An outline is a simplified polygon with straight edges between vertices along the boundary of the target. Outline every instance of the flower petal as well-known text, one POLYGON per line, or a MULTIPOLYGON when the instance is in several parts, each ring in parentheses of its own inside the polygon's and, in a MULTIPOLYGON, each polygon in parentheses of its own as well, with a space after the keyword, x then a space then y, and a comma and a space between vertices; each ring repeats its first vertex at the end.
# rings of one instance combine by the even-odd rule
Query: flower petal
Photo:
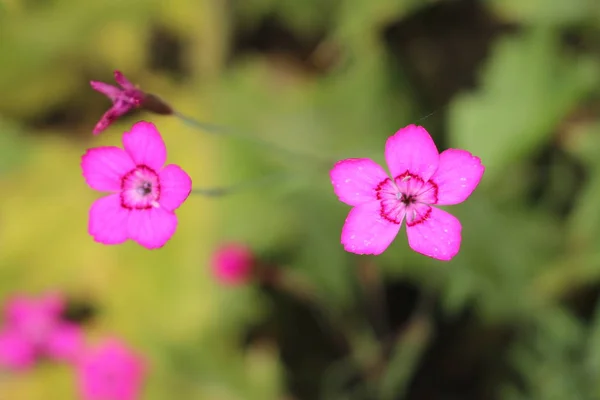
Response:
POLYGON ((135 168, 135 165, 130 157, 122 148, 112 147, 101 147, 90 149, 82 156, 81 166, 86 183, 93 189, 101 191, 110 192, 120 191, 122 177, 130 171, 135 168))
POLYGON ((394 224, 383 218, 380 214, 381 205, 379 201, 372 201, 355 207, 351 210, 346 220, 342 231, 341 240, 345 250, 357 254, 370 254, 377 255, 385 251, 390 244, 398 234, 401 224, 394 224))
POLYGON ((95 241, 108 245, 113 244, 119 244, 124 242, 128 239, 127 232, 127 221, 131 211, 122 207, 119 193, 98 199, 94 202, 90 210, 89 215, 88 231, 95 241))
POLYGON ((103 82, 95 81, 90 81, 90 84, 93 89, 109 97, 112 101, 116 100, 122 91, 122 90, 112 85, 103 82))
POLYGON ((449 149, 440 154, 440 163, 438 169, 431 179, 438 185, 438 199, 437 204, 442 205, 449 205, 461 203, 467 199, 475 189, 479 183, 483 175, 485 168, 481 163, 481 160, 465 150, 449 149))
POLYGON ((93 135, 97 135, 101 133, 109 127, 109 126, 119 117, 112 106, 101 118, 95 126, 93 130, 93 135))
POLYGON ((431 207, 431 212, 428 218, 424 220, 420 223, 412 226, 407 226, 407 233, 409 245, 414 251, 436 259, 447 261, 453 258, 459 251, 461 240, 461 232, 462 228, 459 220, 452 215, 435 207, 431 207))
POLYGON ((136 87, 123 75, 123 73, 118 70, 114 70, 114 78, 117 83, 124 89, 129 90, 134 89, 135 91, 136 87))
POLYGON ((84 349, 84 341, 82 332, 80 327, 74 324, 68 323, 64 323, 57 326, 49 335, 45 344, 45 350, 49 356, 58 360, 67 361, 71 362, 76 361, 84 349))
POLYGON ((8 329, 0 333, 0 366, 2 367, 16 369, 25 369, 31 366, 35 361, 36 355, 35 346, 18 332, 13 330, 8 329))
POLYGON ((148 122, 140 121, 133 125, 129 132, 124 133, 123 138, 124 148, 137 165, 144 165, 158 172, 162 167, 166 161, 166 149, 165 144, 159 132, 153 124, 148 122))
POLYGON ((192 181, 188 174, 178 166, 173 164, 169 164, 159 173, 160 191, 160 197, 159 202, 161 206, 170 211, 177 209, 187 198, 191 191, 192 181))
POLYGON ((87 350, 83 355, 77 365, 77 372, 82 398, 89 400, 111 399, 116 400, 132 400, 139 399, 146 368, 144 361, 125 346, 115 339, 106 340, 96 347, 87 350))
POLYGON ((422 127, 414 125, 410 125, 397 132, 387 140, 385 150, 385 158, 391 173, 394 178, 408 171, 419 176, 425 183, 434 174, 438 167, 439 159, 439 154, 435 144, 427 131, 422 127))
POLYGON ((376 199, 376 189, 381 182, 388 178, 386 171, 376 163, 369 159, 345 159, 337 162, 330 172, 331 181, 335 192, 341 202, 354 206, 356 206, 376 199))
POLYGON ((129 220, 128 229, 130 238, 146 248, 151 249, 159 248, 165 245, 175 232, 177 225, 177 217, 173 212, 161 207, 139 210, 132 210, 129 220))

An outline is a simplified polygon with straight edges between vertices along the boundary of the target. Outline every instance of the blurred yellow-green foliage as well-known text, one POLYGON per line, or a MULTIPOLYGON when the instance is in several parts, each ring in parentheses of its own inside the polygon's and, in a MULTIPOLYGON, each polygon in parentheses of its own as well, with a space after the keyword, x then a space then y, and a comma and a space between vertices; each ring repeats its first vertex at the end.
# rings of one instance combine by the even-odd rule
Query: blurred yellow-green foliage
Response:
MULTIPOLYGON (((600 163, 600 7, 597 0, 170 0, 0 0, 0 296, 58 290, 96 310, 92 321, 85 326, 90 342, 107 335, 120 336, 151 363, 142 399, 268 400, 273 399, 600 399, 600 163), (118 69, 145 90, 161 96, 178 110, 200 120, 236 128, 248 135, 334 162, 343 157, 369 157, 382 162, 385 138, 410 122, 426 126, 441 148, 465 148, 481 158, 487 170, 481 185, 467 202, 451 209, 464 225, 461 253, 451 263, 442 263, 411 252, 402 233, 382 257, 359 257, 344 253, 338 239, 348 207, 336 201, 329 183, 328 168, 308 157, 294 157, 242 139, 197 130, 175 118, 137 112, 118 121, 100 136, 92 137, 91 130, 110 102, 88 86, 91 79, 112 83, 112 70, 118 69), (169 161, 181 165, 192 177, 196 187, 229 186, 280 173, 271 183, 221 198, 190 197, 178 211, 179 230, 165 248, 152 252, 134 244, 100 246, 87 233, 87 210, 98 194, 87 187, 80 174, 79 159, 87 147, 120 144, 120 135, 137 119, 153 120, 166 139, 169 161), (260 258, 313 287, 317 305, 293 299, 284 289, 255 284, 234 288, 221 288, 210 273, 209 260, 213 248, 223 240, 249 243, 260 258), (346 339, 334 350, 338 333, 346 339)), ((74 374, 68 367, 44 363, 30 372, 0 380, 0 400, 77 399, 74 374)))

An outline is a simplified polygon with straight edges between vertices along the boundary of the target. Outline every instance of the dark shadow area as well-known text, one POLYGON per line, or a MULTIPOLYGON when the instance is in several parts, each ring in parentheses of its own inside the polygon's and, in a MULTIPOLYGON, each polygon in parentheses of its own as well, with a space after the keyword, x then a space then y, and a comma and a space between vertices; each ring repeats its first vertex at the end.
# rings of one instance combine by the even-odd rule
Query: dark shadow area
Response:
POLYGON ((189 65, 185 62, 186 51, 188 44, 185 40, 175 33, 161 26, 157 26, 152 29, 148 43, 149 52, 148 67, 152 70, 170 75, 171 77, 180 82, 185 81, 190 75, 189 65))
POLYGON ((587 178, 587 169, 580 161, 554 144, 549 144, 542 149, 532 162, 532 169, 534 173, 529 192, 530 206, 536 207, 541 206, 557 217, 564 219, 568 216, 585 185, 587 178))
POLYGON ((257 26, 252 29, 237 28, 232 35, 231 53, 228 62, 231 65, 240 59, 253 54, 260 54, 282 58, 295 65, 305 72, 318 75, 327 72, 331 64, 335 63, 335 58, 326 63, 318 62, 314 55, 318 46, 325 37, 326 32, 318 32, 309 37, 302 38, 297 35, 274 16, 270 16, 263 19, 257 26))
POLYGON ((467 311, 451 320, 443 317, 441 313, 436 313, 434 339, 423 357, 410 386, 406 400, 493 400, 497 394, 498 384, 505 381, 512 374, 507 363, 506 352, 515 333, 510 327, 481 325, 473 312, 467 311))

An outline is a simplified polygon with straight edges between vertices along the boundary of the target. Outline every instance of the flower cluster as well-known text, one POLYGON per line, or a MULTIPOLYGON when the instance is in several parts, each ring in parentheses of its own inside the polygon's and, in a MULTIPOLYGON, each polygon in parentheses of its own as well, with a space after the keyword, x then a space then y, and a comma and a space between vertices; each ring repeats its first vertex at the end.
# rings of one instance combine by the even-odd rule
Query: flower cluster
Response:
MULTIPOLYGON (((385 157, 391 176, 380 166, 370 159, 359 158, 342 160, 336 163, 330 174, 334 191, 342 202, 354 207, 349 214, 342 231, 341 241, 346 251, 358 254, 380 254, 386 250, 398 233, 403 223, 406 223, 409 246, 415 251, 440 260, 450 260, 459 252, 462 226, 456 217, 436 207, 457 204, 466 200, 478 185, 485 171, 481 160, 464 150, 449 149, 439 153, 429 133, 422 127, 409 125, 388 138, 385 149, 385 157)), ((117 244, 131 239, 150 249, 162 247, 175 232, 177 221, 174 211, 185 201, 191 190, 191 178, 177 165, 163 166, 166 160, 166 149, 160 134, 150 122, 139 122, 123 136, 124 148, 104 147, 89 150, 83 157, 82 166, 86 182, 94 189, 112 193, 94 203, 90 211, 89 231, 96 241, 106 244, 117 244)), ((115 79, 121 88, 95 81, 91 82, 92 87, 110 98, 114 104, 95 127, 94 134, 103 131, 117 118, 135 108, 142 107, 161 114, 175 114, 171 108, 154 96, 143 92, 129 82, 120 72, 115 71, 115 79)), ((240 268, 236 263, 222 262, 231 266, 221 269, 221 279, 235 283, 240 268)))
POLYGON ((67 363, 75 368, 82 398, 86 400, 134 400, 139 398, 144 376, 144 362, 123 343, 117 339, 107 339, 94 346, 88 346, 85 341, 82 327, 65 319, 66 303, 63 297, 57 294, 49 294, 38 298, 16 296, 6 301, 4 309, 4 322, 0 334, 0 368, 11 371, 26 371, 42 360, 47 360, 67 363))

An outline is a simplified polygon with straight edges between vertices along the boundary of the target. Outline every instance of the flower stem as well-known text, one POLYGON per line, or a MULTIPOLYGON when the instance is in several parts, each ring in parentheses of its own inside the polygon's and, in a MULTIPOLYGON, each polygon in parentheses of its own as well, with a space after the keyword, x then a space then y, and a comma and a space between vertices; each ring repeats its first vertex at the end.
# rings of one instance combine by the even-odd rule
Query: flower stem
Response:
POLYGON ((235 130, 222 126, 200 121, 174 110, 173 115, 179 118, 185 124, 197 130, 213 134, 230 136, 242 139, 262 146, 266 148, 287 156, 309 160, 310 160, 325 164, 328 166, 332 165, 335 161, 322 156, 296 151, 271 142, 265 141, 254 136, 247 135, 235 130))
POLYGON ((262 186, 285 177, 289 177, 289 174, 279 172, 271 174, 252 180, 230 186, 199 188, 193 188, 190 194, 199 195, 206 197, 221 197, 239 192, 244 190, 262 186))

